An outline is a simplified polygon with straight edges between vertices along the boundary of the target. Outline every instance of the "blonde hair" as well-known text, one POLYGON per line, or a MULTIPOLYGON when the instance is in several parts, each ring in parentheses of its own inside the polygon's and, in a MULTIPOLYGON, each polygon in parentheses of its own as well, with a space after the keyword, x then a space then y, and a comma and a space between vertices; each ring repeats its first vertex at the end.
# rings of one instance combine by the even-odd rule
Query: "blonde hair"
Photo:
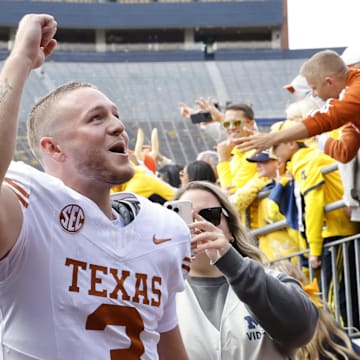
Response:
MULTIPOLYGON (((294 356, 293 360, 318 360, 320 355, 330 360, 347 359, 355 359, 360 360, 360 356, 356 354, 352 348, 351 341, 344 331, 338 326, 332 314, 324 306, 319 307, 319 320, 313 337, 309 343, 297 350, 294 356)), ((280 271, 287 273, 291 276, 299 281, 304 286, 307 282, 305 274, 295 265, 287 261, 284 261, 272 264, 272 267, 280 271)), ((316 302, 321 302, 320 297, 316 302)))
POLYGON ((304 76, 305 78, 310 77, 315 81, 319 81, 323 79, 327 76, 345 77, 347 73, 347 67, 342 59, 337 52, 330 50, 326 50, 318 52, 314 55, 303 64, 300 69, 300 75, 304 76))
POLYGON ((319 109, 319 105, 314 100, 309 97, 307 97, 303 99, 292 103, 286 108, 286 118, 289 120, 300 121, 305 118, 313 111, 319 109))
POLYGON ((77 89, 87 87, 96 88, 93 84, 78 82, 73 81, 65 84, 57 88, 39 100, 33 107, 27 119, 27 137, 28 143, 34 155, 41 163, 42 155, 39 145, 41 137, 51 135, 52 131, 52 126, 55 121, 59 121, 59 119, 55 117, 54 106, 59 99, 66 94, 77 89))
POLYGON ((244 228, 241 224, 238 212, 234 206, 229 200, 227 196, 223 193, 219 187, 211 183, 204 181, 192 181, 185 185, 177 191, 174 197, 175 200, 179 199, 185 192, 192 190, 201 190, 206 191, 216 197, 219 202, 221 207, 225 209, 229 216, 225 217, 230 231, 235 241, 231 243, 238 252, 243 256, 248 257, 261 263, 264 264, 266 260, 265 257, 257 247, 253 245, 252 240, 244 228))

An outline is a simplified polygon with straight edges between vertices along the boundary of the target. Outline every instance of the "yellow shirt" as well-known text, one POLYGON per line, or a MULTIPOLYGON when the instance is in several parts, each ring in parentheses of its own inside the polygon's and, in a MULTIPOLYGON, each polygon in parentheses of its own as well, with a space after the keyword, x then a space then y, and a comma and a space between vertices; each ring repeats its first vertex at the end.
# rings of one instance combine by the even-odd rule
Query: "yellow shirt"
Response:
MULTIPOLYGON (((266 177, 261 177, 257 174, 242 188, 237 190, 230 198, 240 213, 243 225, 245 225, 250 229, 256 229, 261 228, 271 223, 286 219, 280 212, 276 204, 267 198, 257 199, 258 193, 272 180, 266 177), (248 213, 250 219, 246 219, 245 213, 248 213), (247 225, 245 220, 249 220, 247 225)), ((280 257, 289 255, 300 250, 297 231, 285 228, 262 235, 257 236, 259 248, 266 256, 270 260, 280 257)))
POLYGON ((300 187, 300 192, 304 199, 306 236, 310 249, 310 254, 319 257, 322 253, 323 239, 334 236, 347 236, 357 233, 357 224, 349 220, 345 213, 343 208, 326 213, 324 211, 324 206, 328 204, 342 199, 343 193, 343 187, 341 178, 338 169, 323 176, 321 169, 334 163, 333 159, 314 148, 300 148, 292 157, 287 166, 288 169, 300 187))
POLYGON ((232 152, 232 157, 230 161, 226 161, 220 162, 217 166, 217 170, 221 188, 224 188, 230 185, 234 185, 236 188, 240 188, 244 186, 257 172, 257 168, 256 163, 250 162, 245 160, 253 155, 253 151, 243 153, 238 149, 234 149, 232 152))
POLYGON ((132 192, 145 197, 149 198, 153 195, 157 195, 167 201, 172 199, 175 193, 175 189, 163 181, 156 177, 150 174, 141 166, 134 166, 135 173, 133 177, 127 182, 123 184, 119 185, 115 185, 111 190, 112 193, 122 191, 132 192))

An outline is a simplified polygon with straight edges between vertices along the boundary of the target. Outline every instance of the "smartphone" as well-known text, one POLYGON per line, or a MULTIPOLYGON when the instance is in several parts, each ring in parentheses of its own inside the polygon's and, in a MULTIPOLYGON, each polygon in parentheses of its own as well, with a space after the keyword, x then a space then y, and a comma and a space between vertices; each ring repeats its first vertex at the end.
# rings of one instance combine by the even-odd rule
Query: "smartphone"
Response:
POLYGON ((186 223, 187 224, 189 224, 193 222, 192 213, 192 205, 191 201, 187 200, 175 200, 171 201, 164 202, 164 206, 169 209, 177 213, 186 223))
POLYGON ((199 113, 194 113, 190 115, 191 120, 193 124, 198 124, 204 122, 211 122, 212 120, 212 118, 210 112, 197 112, 199 113))

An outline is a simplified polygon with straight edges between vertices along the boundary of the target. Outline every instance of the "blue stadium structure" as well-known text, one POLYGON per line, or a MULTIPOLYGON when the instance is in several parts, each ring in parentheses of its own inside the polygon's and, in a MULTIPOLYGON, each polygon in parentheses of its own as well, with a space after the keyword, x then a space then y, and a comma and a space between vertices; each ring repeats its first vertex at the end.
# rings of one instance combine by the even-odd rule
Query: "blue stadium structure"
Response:
POLYGON ((292 101, 291 96, 282 88, 297 74, 300 64, 316 50, 292 51, 280 47, 283 40, 280 35, 285 25, 283 14, 283 0, 249 1, 161 1, 139 0, 105 1, 0 1, 0 59, 5 59, 18 21, 27 12, 47 12, 53 14, 59 23, 57 36, 59 48, 42 69, 35 71, 27 85, 23 100, 16 158, 38 166, 28 149, 25 139, 26 127, 26 115, 36 100, 62 83, 73 80, 91 82, 116 102, 129 132, 132 147, 135 141, 136 131, 140 127, 144 130, 146 142, 150 142, 151 131, 155 126, 159 131, 161 153, 181 164, 194 160, 198 152, 212 148, 223 134, 215 127, 202 128, 182 119, 179 112, 179 101, 191 105, 200 97, 211 97, 223 105, 227 102, 247 102, 253 105, 259 127, 267 126, 276 120, 283 119, 287 104, 292 101), (211 53, 204 51, 211 42, 216 45, 211 53))

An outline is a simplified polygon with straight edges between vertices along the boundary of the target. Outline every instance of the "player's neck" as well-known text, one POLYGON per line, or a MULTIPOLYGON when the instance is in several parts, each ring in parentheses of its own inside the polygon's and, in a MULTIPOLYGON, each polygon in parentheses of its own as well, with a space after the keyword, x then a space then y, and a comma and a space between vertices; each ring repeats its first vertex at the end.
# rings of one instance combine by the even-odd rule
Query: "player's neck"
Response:
POLYGON ((110 187, 96 187, 94 183, 90 185, 88 184, 71 183, 71 181, 66 181, 65 184, 82 195, 93 201, 104 213, 109 219, 113 220, 114 216, 112 210, 111 200, 110 193, 110 187))

